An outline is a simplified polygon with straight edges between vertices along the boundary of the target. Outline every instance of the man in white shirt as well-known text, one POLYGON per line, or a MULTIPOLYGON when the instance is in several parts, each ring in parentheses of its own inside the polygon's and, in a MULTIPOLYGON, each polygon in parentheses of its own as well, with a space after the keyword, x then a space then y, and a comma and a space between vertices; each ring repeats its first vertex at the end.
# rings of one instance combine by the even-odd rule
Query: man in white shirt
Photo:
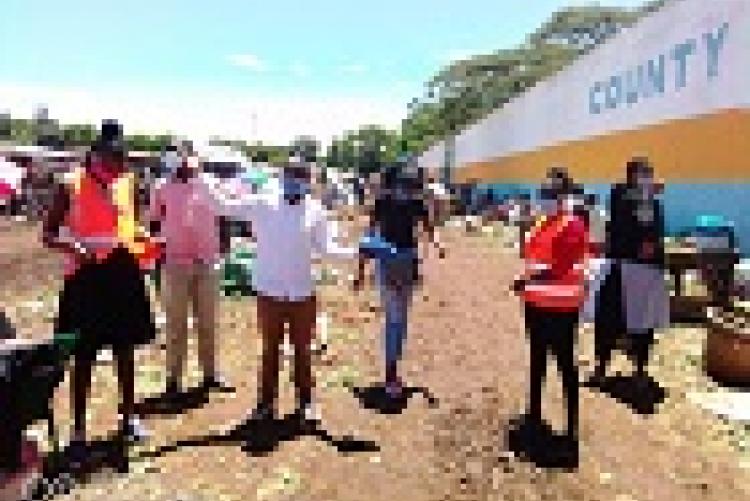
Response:
POLYGON ((278 391, 279 351, 284 335, 284 327, 287 322, 295 354, 295 383, 298 394, 297 417, 308 421, 314 418, 312 399, 313 378, 311 369, 310 346, 316 322, 317 307, 312 273, 313 255, 320 254, 336 257, 353 258, 358 255, 358 249, 340 247, 336 242, 336 226, 328 218, 322 204, 310 195, 311 175, 309 164, 293 158, 284 167, 280 188, 265 196, 237 197, 227 203, 227 209, 235 218, 250 221, 256 241, 256 257, 253 276, 254 286, 257 293, 257 308, 258 322, 263 338, 263 354, 258 404, 253 414, 253 419, 271 419, 274 414, 274 404, 278 391))

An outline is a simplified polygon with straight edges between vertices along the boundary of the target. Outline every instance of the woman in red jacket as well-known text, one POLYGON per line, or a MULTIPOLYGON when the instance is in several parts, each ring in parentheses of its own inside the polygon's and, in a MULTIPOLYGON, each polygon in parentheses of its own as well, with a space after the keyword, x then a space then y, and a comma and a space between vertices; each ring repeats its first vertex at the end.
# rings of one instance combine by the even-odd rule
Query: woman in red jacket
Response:
POLYGON ((564 190, 558 195, 556 212, 532 229, 525 243, 524 253, 527 271, 515 282, 515 289, 523 299, 525 307, 525 319, 531 347, 529 401, 527 417, 530 425, 541 425, 541 391, 547 365, 547 355, 550 351, 555 357, 561 374, 567 407, 567 437, 573 446, 577 457, 578 419, 578 375, 575 359, 575 336, 578 324, 579 312, 584 300, 584 268, 589 245, 587 224, 578 211, 581 200, 580 195, 571 190, 564 190))

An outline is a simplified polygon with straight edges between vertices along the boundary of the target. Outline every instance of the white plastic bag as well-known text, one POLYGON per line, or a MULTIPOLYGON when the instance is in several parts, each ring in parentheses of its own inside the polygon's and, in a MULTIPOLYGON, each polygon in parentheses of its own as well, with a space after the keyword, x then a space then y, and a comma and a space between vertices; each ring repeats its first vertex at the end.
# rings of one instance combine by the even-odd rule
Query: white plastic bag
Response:
POLYGON ((587 289, 585 301, 581 313, 581 323, 594 323, 596 316, 596 310, 598 293, 611 270, 612 264, 610 260, 602 258, 598 258, 589 260, 589 266, 587 272, 587 280, 586 285, 587 289))

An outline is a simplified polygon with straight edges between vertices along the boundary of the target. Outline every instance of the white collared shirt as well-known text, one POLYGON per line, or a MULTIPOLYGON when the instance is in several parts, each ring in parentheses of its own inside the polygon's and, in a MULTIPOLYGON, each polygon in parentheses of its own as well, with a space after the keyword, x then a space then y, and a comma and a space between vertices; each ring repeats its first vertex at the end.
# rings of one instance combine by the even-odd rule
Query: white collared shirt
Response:
POLYGON ((314 254, 353 259, 358 253, 358 249, 341 247, 337 242, 337 225, 327 217, 326 211, 320 202, 308 196, 297 204, 286 203, 278 190, 264 195, 224 197, 223 211, 225 215, 250 222, 256 241, 256 257, 253 269, 253 279, 255 290, 260 294, 286 300, 301 300, 310 297, 314 293, 313 260, 314 254))

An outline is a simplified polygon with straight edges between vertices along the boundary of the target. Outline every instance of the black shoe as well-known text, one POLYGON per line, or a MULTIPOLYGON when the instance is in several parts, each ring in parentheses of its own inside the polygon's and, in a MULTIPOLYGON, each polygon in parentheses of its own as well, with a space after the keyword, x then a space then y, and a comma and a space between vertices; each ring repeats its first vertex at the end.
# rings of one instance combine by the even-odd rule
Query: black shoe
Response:
POLYGON ((595 371, 584 384, 585 387, 592 388, 602 388, 606 382, 606 377, 604 373, 597 371, 595 371))
POLYGON ((111 459, 111 463, 118 474, 128 475, 129 471, 129 464, 130 460, 129 455, 129 447, 126 442, 122 442, 113 453, 113 457, 111 459))
POLYGON ((250 416, 250 420, 256 422, 264 422, 273 420, 275 416, 274 410, 272 406, 264 404, 259 404, 252 412, 250 416))
POLYGON ((579 465, 579 442, 577 436, 568 434, 560 444, 561 447, 559 453, 556 466, 565 469, 576 469, 579 465))
POLYGON ((174 381, 168 381, 164 391, 164 395, 170 398, 180 395, 182 391, 181 385, 174 381))
POLYGON ((90 460, 90 451, 85 441, 81 440, 73 440, 65 450, 65 456, 71 470, 75 472, 83 470, 90 460))

